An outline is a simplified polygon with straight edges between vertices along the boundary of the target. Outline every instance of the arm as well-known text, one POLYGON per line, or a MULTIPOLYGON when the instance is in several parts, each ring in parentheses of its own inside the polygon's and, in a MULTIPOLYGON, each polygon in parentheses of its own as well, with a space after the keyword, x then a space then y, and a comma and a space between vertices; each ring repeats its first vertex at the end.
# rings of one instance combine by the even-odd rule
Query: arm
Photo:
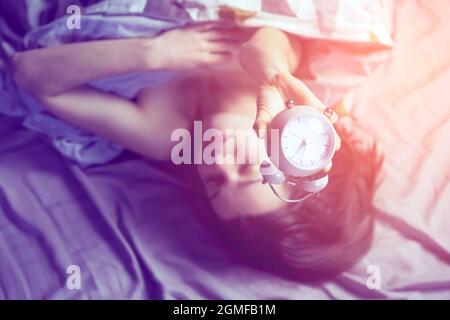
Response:
POLYGON ((84 84, 96 79, 132 72, 163 68, 162 62, 151 54, 156 46, 154 39, 128 39, 126 40, 114 40, 96 41, 63 45, 55 47, 19 52, 13 56, 13 61, 15 73, 14 75, 16 83, 37 97, 48 96, 57 96, 67 90, 84 84))
POLYGON ((219 30, 208 24, 169 31, 156 38, 95 41, 71 44, 19 53, 13 57, 15 81, 37 99, 47 110, 63 119, 84 129, 101 135, 134 151, 144 150, 142 143, 148 143, 144 136, 155 133, 142 114, 142 110, 136 103, 112 94, 102 92, 89 86, 88 82, 97 79, 132 72, 160 69, 169 69, 173 70, 198 68, 211 63, 220 63, 229 57, 229 51, 236 45, 225 30, 219 30))
POLYGON ((144 125, 137 106, 132 102, 115 95, 101 92, 90 87, 86 83, 95 79, 130 72, 147 70, 153 68, 159 68, 160 60, 150 59, 148 53, 154 44, 152 40, 131 39, 127 40, 97 41, 65 45, 49 48, 28 51, 16 54, 13 59, 15 73, 14 77, 17 84, 25 89, 41 103, 47 110, 61 118, 81 128, 104 136, 117 143, 125 145, 134 151, 138 150, 140 142, 126 137, 136 136, 139 129, 144 125))

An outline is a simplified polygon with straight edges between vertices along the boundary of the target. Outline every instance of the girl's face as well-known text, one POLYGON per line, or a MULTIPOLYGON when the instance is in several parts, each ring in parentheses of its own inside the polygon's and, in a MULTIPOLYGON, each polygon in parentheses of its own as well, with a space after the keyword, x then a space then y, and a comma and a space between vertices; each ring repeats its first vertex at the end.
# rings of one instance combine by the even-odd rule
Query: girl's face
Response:
MULTIPOLYGON (((261 161, 267 158, 263 140, 258 139, 252 128, 253 119, 247 116, 228 113, 218 113, 210 115, 203 123, 203 129, 214 128, 223 134, 223 146, 217 154, 223 163, 216 161, 212 164, 202 164, 198 166, 198 171, 214 209, 219 216, 224 219, 231 219, 241 215, 256 215, 271 212, 285 208, 286 203, 280 200, 273 194, 268 185, 263 185, 259 169, 261 161)), ((287 194, 282 185, 277 187, 282 194, 287 194)))

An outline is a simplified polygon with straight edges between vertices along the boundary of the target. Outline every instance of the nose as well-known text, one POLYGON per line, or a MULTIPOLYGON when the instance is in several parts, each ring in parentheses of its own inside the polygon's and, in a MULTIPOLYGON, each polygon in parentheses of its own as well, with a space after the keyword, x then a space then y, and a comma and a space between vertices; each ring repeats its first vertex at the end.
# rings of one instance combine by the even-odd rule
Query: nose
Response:
POLYGON ((258 179, 259 175, 259 166, 252 164, 235 165, 225 164, 216 164, 215 169, 219 174, 222 180, 227 183, 236 183, 245 181, 258 179))
POLYGON ((241 178, 241 176, 238 169, 236 165, 224 164, 216 164, 214 169, 218 172, 222 180, 226 183, 233 183, 238 182, 241 178))

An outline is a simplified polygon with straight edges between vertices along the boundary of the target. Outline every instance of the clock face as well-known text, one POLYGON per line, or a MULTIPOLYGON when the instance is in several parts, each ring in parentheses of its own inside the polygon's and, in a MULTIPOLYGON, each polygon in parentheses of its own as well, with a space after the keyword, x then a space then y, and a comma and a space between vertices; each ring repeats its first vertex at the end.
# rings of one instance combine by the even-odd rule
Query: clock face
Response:
POLYGON ((284 127, 281 136, 281 148, 285 158, 294 166, 303 170, 313 170, 325 167, 330 160, 333 152, 334 144, 334 134, 332 128, 326 120, 319 115, 306 113, 296 115, 290 119, 284 127))

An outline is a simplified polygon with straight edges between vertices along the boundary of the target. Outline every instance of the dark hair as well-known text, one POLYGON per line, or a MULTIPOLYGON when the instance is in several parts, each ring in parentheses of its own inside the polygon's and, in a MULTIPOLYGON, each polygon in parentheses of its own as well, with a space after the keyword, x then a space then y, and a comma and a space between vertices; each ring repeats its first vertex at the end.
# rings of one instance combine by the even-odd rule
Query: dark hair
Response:
POLYGON ((221 223, 226 236, 246 259, 257 266, 303 281, 313 281, 333 277, 348 269, 360 260, 369 249, 372 239, 374 219, 373 197, 377 184, 377 174, 382 163, 382 157, 378 154, 375 142, 367 147, 347 129, 338 125, 337 130, 342 142, 341 149, 337 151, 333 159, 333 167, 329 175, 330 179, 329 184, 320 194, 301 203, 290 206, 288 212, 278 212, 258 216, 241 218, 221 223))

